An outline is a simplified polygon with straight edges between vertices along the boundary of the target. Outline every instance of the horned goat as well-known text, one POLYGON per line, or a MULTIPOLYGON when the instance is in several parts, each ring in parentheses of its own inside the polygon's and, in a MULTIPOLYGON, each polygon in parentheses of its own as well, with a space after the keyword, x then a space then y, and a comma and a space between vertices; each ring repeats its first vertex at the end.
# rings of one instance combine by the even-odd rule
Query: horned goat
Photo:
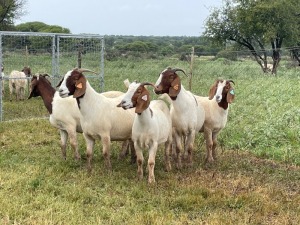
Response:
POLYGON ((154 172, 156 152, 159 144, 165 143, 165 167, 168 172, 172 168, 169 159, 169 153, 172 141, 172 125, 169 108, 163 100, 154 100, 150 101, 150 96, 149 92, 144 85, 154 85, 150 83, 140 83, 134 82, 129 85, 128 90, 120 104, 118 106, 126 109, 135 108, 135 116, 132 129, 132 139, 136 152, 138 169, 137 171, 139 180, 143 178, 143 163, 144 159, 142 149, 149 149, 148 168, 149 175, 148 180, 149 183, 155 182, 154 172))
POLYGON ((14 70, 10 73, 9 78, 9 83, 10 97, 10 101, 12 100, 12 96, 15 91, 16 96, 16 100, 24 100, 25 98, 25 91, 27 87, 28 81, 27 82, 27 77, 31 76, 31 70, 29 67, 25 67, 20 71, 14 70))
POLYGON ((74 69, 66 73, 59 88, 59 95, 63 98, 65 98, 72 95, 77 101, 80 113, 80 121, 87 147, 87 162, 88 170, 91 171, 91 162, 93 153, 93 149, 96 139, 101 138, 103 150, 103 154, 107 168, 111 170, 110 153, 111 141, 122 141, 130 139, 131 135, 133 120, 135 115, 134 110, 123 110, 122 108, 118 108, 117 105, 120 101, 112 98, 108 98, 96 92, 83 74, 83 72, 91 72, 93 71, 82 69, 74 69))
POLYGON ((225 126, 227 122, 228 113, 229 109, 229 104, 233 102, 235 95, 235 93, 231 83, 235 83, 231 80, 217 79, 211 87, 209 91, 209 96, 207 97, 196 96, 197 102, 203 106, 205 111, 205 119, 203 129, 202 127, 201 132, 204 132, 204 136, 206 143, 206 151, 207 149, 206 158, 206 162, 211 163, 215 160, 217 156, 216 152, 217 142, 217 137, 219 133, 225 126))
POLYGON ((203 125, 205 116, 205 112, 202 105, 198 104, 194 96, 191 92, 186 90, 181 83, 181 79, 176 72, 179 71, 185 73, 182 69, 175 69, 167 68, 161 72, 159 77, 155 84, 155 94, 162 94, 167 93, 171 99, 172 103, 170 108, 170 112, 172 120, 173 132, 173 138, 175 142, 176 150, 176 164, 177 168, 181 168, 182 164, 181 161, 182 149, 182 145, 181 141, 184 140, 184 149, 188 154, 188 164, 191 165, 192 163, 192 155, 194 148, 194 144, 196 132, 199 132, 203 125))
MULTIPOLYGON (((61 98, 58 93, 51 85, 50 81, 46 77, 50 75, 46 74, 37 74, 32 77, 31 82, 30 89, 30 93, 28 99, 35 97, 41 96, 43 100, 45 106, 50 114, 50 118, 49 118, 51 125, 59 129, 61 142, 61 147, 62 157, 66 160, 66 152, 67 142, 68 136, 70 139, 70 143, 75 155, 75 159, 80 159, 80 155, 78 150, 77 133, 82 133, 82 129, 80 123, 80 113, 75 99, 71 97, 65 98, 61 98)), ((108 97, 116 97, 120 96, 124 94, 123 92, 115 91, 103 92, 102 94, 108 97)), ((127 147, 127 143, 123 143, 123 152, 127 147)))

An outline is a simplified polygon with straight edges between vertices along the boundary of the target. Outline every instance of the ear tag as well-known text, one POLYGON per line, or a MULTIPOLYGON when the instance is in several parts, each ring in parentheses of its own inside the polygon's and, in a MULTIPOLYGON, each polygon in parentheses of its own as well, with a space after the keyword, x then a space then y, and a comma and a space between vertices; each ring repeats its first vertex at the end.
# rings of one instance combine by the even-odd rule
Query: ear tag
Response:
POLYGON ((231 95, 234 95, 235 94, 233 88, 230 92, 231 95))
POLYGON ((76 88, 81 89, 82 89, 82 83, 78 83, 76 86, 76 88))
POLYGON ((176 89, 176 92, 179 88, 179 85, 178 84, 173 87, 175 91, 176 89))
POLYGON ((145 101, 147 101, 147 95, 144 95, 144 97, 143 95, 141 99, 145 101))

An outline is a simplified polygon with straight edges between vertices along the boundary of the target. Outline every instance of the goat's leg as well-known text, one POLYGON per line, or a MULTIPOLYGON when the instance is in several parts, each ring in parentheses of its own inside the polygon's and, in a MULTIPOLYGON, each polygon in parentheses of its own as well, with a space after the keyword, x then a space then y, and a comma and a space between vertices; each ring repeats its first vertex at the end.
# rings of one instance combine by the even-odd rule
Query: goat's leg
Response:
POLYGON ((19 98, 20 100, 24 100, 25 93, 25 89, 22 87, 21 86, 19 90, 20 94, 19 92, 19 98))
POLYGON ((213 145, 212 148, 212 155, 214 160, 217 160, 217 148, 216 150, 217 146, 217 137, 218 133, 213 133, 212 136, 213 145))
POLYGON ((158 145, 157 142, 154 142, 152 146, 151 145, 149 150, 148 167, 148 174, 149 172, 148 179, 148 183, 150 184, 155 182, 155 177, 154 173, 155 163, 156 154, 158 145))
POLYGON ((101 138, 103 150, 103 155, 105 162, 106 167, 110 172, 112 168, 110 160, 110 146, 111 142, 110 137, 109 135, 105 136, 102 136, 101 138))
POLYGON ((164 154, 165 152, 164 158, 165 156, 164 162, 165 160, 165 169, 166 171, 170 171, 171 170, 170 155, 171 148, 172 144, 172 135, 170 134, 168 139, 165 143, 165 150, 164 154))
POLYGON ((87 166, 88 172, 91 172, 92 169, 91 164, 92 159, 93 155, 93 150, 95 142, 95 140, 91 137, 85 134, 83 134, 86 141, 86 146, 87 162, 87 166))
POLYGON ((177 169, 181 169, 182 167, 181 156, 182 152, 182 148, 181 137, 176 133, 174 137, 176 145, 176 167, 177 169))
POLYGON ((69 132, 70 143, 72 148, 74 152, 75 161, 76 160, 80 160, 81 158, 80 153, 79 155, 78 147, 77 136, 76 131, 71 131, 73 132, 69 132))
POLYGON ((143 163, 144 159, 143 155, 142 150, 138 145, 137 142, 134 142, 134 147, 136 152, 137 160, 137 165, 138 167, 137 172, 138 180, 142 180, 143 178, 143 163))
POLYGON ((134 164, 136 162, 136 158, 137 158, 135 149, 133 141, 132 141, 130 138, 129 143, 131 154, 131 164, 134 164))
POLYGON ((124 159, 129 153, 129 140, 126 140, 122 142, 122 144, 121 151, 119 155, 119 159, 124 159))
POLYGON ((60 130, 61 146, 61 151, 63 159, 66 160, 66 148, 67 144, 68 134, 65 130, 60 130))
POLYGON ((213 142, 212 139, 212 132, 209 130, 204 130, 204 135, 206 142, 206 148, 207 150, 205 162, 208 163, 212 163, 214 161, 212 153, 213 142))
POLYGON ((191 130, 185 140, 186 140, 185 145, 185 149, 186 147, 188 155, 187 162, 188 166, 192 166, 193 160, 193 152, 194 148, 195 134, 195 130, 191 130))

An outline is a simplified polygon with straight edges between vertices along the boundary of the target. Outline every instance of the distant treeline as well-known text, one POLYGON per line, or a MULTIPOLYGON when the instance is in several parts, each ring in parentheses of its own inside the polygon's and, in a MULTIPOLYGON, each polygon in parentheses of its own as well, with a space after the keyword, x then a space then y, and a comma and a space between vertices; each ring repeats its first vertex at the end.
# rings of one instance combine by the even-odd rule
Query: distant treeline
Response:
POLYGON ((182 59, 191 54, 192 50, 192 47, 194 47, 194 54, 198 56, 205 55, 215 55, 222 49, 219 47, 213 46, 212 42, 210 42, 207 38, 203 37, 194 37, 180 36, 176 37, 172 36, 115 36, 111 35, 109 36, 105 36, 105 43, 106 59, 109 60, 113 60, 113 59, 121 56, 126 57, 138 57, 155 58, 163 56, 170 56, 174 55, 178 56, 182 59))

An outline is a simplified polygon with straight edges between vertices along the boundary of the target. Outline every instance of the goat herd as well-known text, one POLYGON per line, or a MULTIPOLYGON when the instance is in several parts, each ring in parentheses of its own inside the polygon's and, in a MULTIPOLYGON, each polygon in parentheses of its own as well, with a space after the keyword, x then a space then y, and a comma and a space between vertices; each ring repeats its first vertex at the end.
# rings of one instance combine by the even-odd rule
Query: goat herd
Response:
MULTIPOLYGON (((203 132, 206 143, 206 163, 213 163, 216 159, 217 134, 225 127, 230 103, 234 100, 235 94, 233 87, 234 81, 217 79, 210 88, 208 97, 204 97, 195 95, 185 89, 177 73, 181 72, 186 75, 182 69, 167 68, 161 72, 155 84, 147 82, 140 83, 136 82, 125 83, 128 89, 126 93, 118 91, 110 91, 102 93, 97 93, 82 73, 94 71, 77 68, 67 72, 55 90, 47 78, 48 74, 40 74, 32 76, 30 87, 30 93, 28 98, 41 96, 50 115, 50 123, 60 131, 62 156, 66 159, 66 148, 68 136, 76 159, 80 159, 77 141, 77 132, 82 133, 86 142, 87 167, 90 172, 94 145, 96 139, 101 139, 103 154, 107 168, 111 170, 110 153, 111 141, 123 141, 121 155, 125 154, 129 145, 132 151, 132 159, 136 160, 138 168, 137 172, 139 180, 143 178, 143 149, 148 149, 149 153, 148 162, 148 183, 155 182, 154 170, 156 153, 159 145, 164 143, 164 158, 165 168, 168 172, 171 168, 170 155, 175 159, 176 168, 181 169, 183 153, 187 153, 187 164, 191 166, 195 137, 198 132, 203 132), (152 87, 155 93, 161 96, 156 100, 151 100, 148 86, 152 87)), ((18 87, 16 79, 10 87, 14 88, 18 87)), ((23 75, 28 74, 28 70, 24 70, 23 75)))

